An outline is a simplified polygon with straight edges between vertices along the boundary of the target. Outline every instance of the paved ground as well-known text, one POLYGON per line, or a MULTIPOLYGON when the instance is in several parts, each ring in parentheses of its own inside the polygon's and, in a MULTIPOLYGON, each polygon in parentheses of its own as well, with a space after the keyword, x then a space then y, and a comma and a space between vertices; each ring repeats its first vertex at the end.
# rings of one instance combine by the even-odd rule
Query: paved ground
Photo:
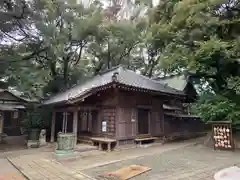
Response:
POLYGON ((58 163, 59 162, 78 171, 81 171, 85 169, 96 168, 94 167, 104 166, 104 165, 122 161, 130 159, 134 159, 139 157, 146 156, 153 154, 159 153, 159 154, 164 152, 188 146, 196 142, 194 141, 188 141, 186 142, 174 143, 163 145, 160 144, 149 147, 143 148, 133 148, 125 150, 119 151, 115 151, 110 153, 101 151, 99 151, 95 153, 91 152, 81 153, 81 157, 77 156, 73 158, 65 159, 58 159, 58 163))
POLYGON ((168 151, 161 153, 154 153, 154 154, 115 163, 108 165, 100 167, 96 167, 84 170, 83 172, 97 179, 103 179, 98 176, 105 174, 103 173, 114 171, 121 168, 125 166, 136 164, 150 167, 153 170, 136 177, 132 179, 135 180, 178 180, 213 180, 213 176, 215 172, 223 168, 231 166, 235 164, 240 166, 240 152, 234 152, 236 153, 228 152, 224 152, 214 151, 208 148, 199 145, 197 146, 190 146, 183 148, 176 149, 168 151))
POLYGON ((60 157, 51 152, 40 152, 32 153, 28 155, 24 152, 25 155, 18 156, 13 153, 8 159, 15 167, 31 180, 40 180, 44 179, 59 180, 71 179, 78 180, 88 180, 92 179, 87 175, 81 172, 83 169, 97 167, 105 165, 110 163, 119 162, 123 160, 132 159, 142 156, 148 155, 152 153, 168 151, 169 150, 184 147, 194 142, 186 142, 184 143, 178 143, 161 146, 157 146, 146 148, 137 148, 121 151, 117 151, 109 153, 101 151, 94 150, 85 152, 76 152, 70 156, 64 157, 60 157))
POLYGON ((31 153, 30 155, 12 156, 9 159, 18 169, 32 180, 48 179, 55 180, 71 179, 79 180, 102 179, 98 177, 104 173, 114 171, 128 165, 138 164, 150 167, 152 170, 134 178, 136 180, 213 180, 213 174, 220 169, 231 166, 235 164, 240 166, 240 152, 214 151, 210 148, 199 145, 193 145, 195 141, 187 141, 182 143, 175 143, 144 148, 135 148, 127 150, 113 152, 109 153, 95 150, 86 152, 79 152, 67 157, 57 157, 52 152, 31 153))

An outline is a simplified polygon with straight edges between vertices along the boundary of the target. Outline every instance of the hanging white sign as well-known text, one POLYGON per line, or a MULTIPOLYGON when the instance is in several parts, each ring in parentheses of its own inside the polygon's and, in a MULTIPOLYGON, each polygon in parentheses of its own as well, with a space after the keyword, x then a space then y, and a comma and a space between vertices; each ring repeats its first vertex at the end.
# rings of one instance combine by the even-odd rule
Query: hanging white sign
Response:
POLYGON ((19 112, 17 111, 13 111, 13 119, 17 119, 19 116, 19 112))
POLYGON ((107 130, 107 122, 106 121, 102 121, 102 132, 106 132, 107 130))

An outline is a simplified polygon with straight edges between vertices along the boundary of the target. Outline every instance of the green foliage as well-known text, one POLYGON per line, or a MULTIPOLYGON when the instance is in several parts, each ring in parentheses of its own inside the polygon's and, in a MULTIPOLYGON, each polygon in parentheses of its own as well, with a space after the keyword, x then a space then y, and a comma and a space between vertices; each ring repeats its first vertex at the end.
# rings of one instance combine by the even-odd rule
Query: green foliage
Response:
POLYGON ((240 107, 234 102, 225 97, 220 95, 216 95, 209 93, 202 95, 198 102, 192 106, 192 110, 202 118, 202 120, 206 121, 232 121, 234 125, 239 124, 240 124, 239 120, 240 116, 240 107))
MULTIPOLYGON (((12 86, 22 92, 30 98, 35 98, 40 99, 68 88, 80 82, 102 70, 110 68, 119 64, 124 64, 135 70, 141 70, 145 75, 152 76, 155 70, 155 66, 158 61, 158 57, 152 45, 154 40, 149 29, 151 25, 145 17, 140 16, 142 11, 147 7, 152 7, 152 3, 144 1, 140 1, 135 4, 129 3, 134 10, 132 14, 126 19, 122 19, 121 15, 125 7, 119 7, 122 5, 117 2, 104 8, 100 1, 91 1, 86 5, 73 0, 67 2, 59 1, 50 1, 46 0, 40 1, 35 0, 33 1, 24 1, 27 10, 24 15, 28 21, 21 22, 21 28, 17 27, 16 31, 9 30, 5 36, 10 43, 1 46, 1 50, 0 54, 1 62, 0 74, 7 80, 9 86, 12 86), (105 11, 112 11, 114 17, 112 22, 108 17, 105 11), (24 38, 16 40, 11 33, 18 34, 24 38)), ((21 9, 23 7, 18 4, 17 8, 21 9)), ((14 15, 13 21, 17 19, 14 15)))
POLYGON ((50 1, 44 0, 42 1, 31 1, 26 2, 27 7, 32 10, 28 23, 22 24, 22 29, 17 29, 16 35, 19 32, 25 32, 26 36, 24 39, 17 41, 9 35, 13 32, 9 32, 5 36, 7 36, 10 43, 1 46, 0 56, 1 62, 0 74, 8 81, 9 85, 14 87, 23 92, 26 96, 40 99, 47 95, 59 92, 73 85, 90 74, 86 64, 89 64, 89 59, 83 59, 86 46, 93 37, 97 35, 98 27, 102 23, 101 6, 93 2, 89 7, 85 7, 81 4, 77 4, 76 1, 68 1, 67 3, 60 1, 50 1), (31 22, 31 29, 28 25, 29 21, 31 22))
POLYGON ((42 110, 36 105, 30 105, 27 109, 27 114, 25 118, 23 124, 24 122, 24 124, 27 129, 39 129, 43 128, 44 124, 43 118, 43 114, 44 114, 42 110))
POLYGON ((162 1, 156 8, 152 18, 156 24, 152 30, 155 38, 157 48, 162 48, 162 54, 159 65, 165 72, 171 72, 187 70, 192 74, 195 79, 199 79, 198 83, 202 88, 203 92, 208 93, 201 96, 199 101, 193 107, 194 111, 201 116, 204 121, 228 120, 232 120, 234 124, 239 124, 239 108, 240 104, 239 89, 240 66, 239 61, 239 43, 238 36, 240 35, 239 26, 240 15, 239 10, 239 1, 229 2, 218 0, 214 0, 210 1, 206 0, 201 1, 191 0, 185 0, 183 1, 178 0, 174 1, 162 1), (163 36, 167 37, 167 40, 164 40, 163 36), (212 94, 208 94, 209 88, 212 94))

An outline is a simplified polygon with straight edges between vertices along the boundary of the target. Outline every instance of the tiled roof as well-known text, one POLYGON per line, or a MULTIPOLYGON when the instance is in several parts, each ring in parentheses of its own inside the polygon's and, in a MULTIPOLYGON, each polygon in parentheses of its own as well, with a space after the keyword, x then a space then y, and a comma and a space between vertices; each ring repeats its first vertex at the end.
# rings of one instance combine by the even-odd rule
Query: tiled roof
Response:
POLYGON ((188 77, 183 74, 178 74, 180 75, 175 75, 167 77, 161 78, 155 78, 155 80, 159 81, 159 83, 168 85, 168 86, 180 91, 183 91, 185 88, 188 82, 188 77))
POLYGON ((47 100, 42 103, 46 105, 49 104, 53 104, 68 101, 68 100, 76 98, 90 91, 94 88, 95 88, 106 85, 113 82, 112 78, 113 74, 117 73, 117 82, 121 84, 149 90, 156 91, 164 93, 179 95, 184 95, 184 93, 182 92, 162 84, 157 81, 136 73, 135 72, 125 68, 121 65, 106 71, 96 76, 95 76, 84 83, 79 85, 77 85, 70 89, 64 92, 58 94, 47 100))
MULTIPOLYGON (((0 93, 7 93, 14 97, 20 101, 25 102, 36 102, 38 101, 33 101, 29 99, 24 98, 19 95, 16 94, 9 90, 5 89, 0 89, 0 93)), ((3 100, 1 98, 0 96, 0 100, 3 100)))

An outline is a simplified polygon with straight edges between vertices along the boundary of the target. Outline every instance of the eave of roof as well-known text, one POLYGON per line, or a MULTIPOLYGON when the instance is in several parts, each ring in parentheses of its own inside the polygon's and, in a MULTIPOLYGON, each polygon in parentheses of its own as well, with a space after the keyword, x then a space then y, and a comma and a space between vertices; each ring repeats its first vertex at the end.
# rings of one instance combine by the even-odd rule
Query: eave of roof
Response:
POLYGON ((170 110, 181 110, 181 108, 176 106, 172 106, 165 104, 163 104, 163 109, 170 110))
POLYGON ((186 114, 182 114, 167 112, 165 112, 164 115, 175 116, 173 117, 187 118, 200 118, 200 117, 196 115, 186 114))
POLYGON ((25 109, 25 106, 21 105, 9 104, 0 104, 0 110, 11 111, 21 109, 25 109))

